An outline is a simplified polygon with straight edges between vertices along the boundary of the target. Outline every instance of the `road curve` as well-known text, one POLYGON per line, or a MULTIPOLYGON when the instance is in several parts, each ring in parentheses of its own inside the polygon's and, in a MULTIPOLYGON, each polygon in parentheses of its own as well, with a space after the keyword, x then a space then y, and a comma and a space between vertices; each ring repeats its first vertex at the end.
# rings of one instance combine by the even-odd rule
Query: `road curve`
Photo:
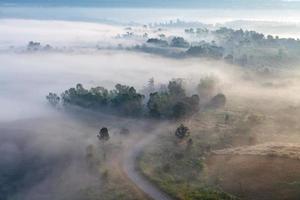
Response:
POLYGON ((139 188, 146 194, 151 198, 155 200, 172 200, 174 199, 169 196, 163 192, 152 183, 148 180, 142 175, 140 173, 137 169, 137 165, 136 162, 137 158, 141 153, 143 149, 144 145, 148 144, 150 142, 155 139, 155 135, 149 135, 151 136, 147 136, 138 142, 132 145, 124 154, 122 166, 124 171, 130 180, 139 188))

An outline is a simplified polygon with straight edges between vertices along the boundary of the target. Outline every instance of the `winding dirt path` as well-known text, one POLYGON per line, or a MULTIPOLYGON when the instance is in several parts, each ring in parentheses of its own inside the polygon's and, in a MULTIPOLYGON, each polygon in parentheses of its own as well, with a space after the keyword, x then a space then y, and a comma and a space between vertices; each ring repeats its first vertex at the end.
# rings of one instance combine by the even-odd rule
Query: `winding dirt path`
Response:
POLYGON ((136 143, 131 145, 124 153, 123 161, 122 166, 123 170, 130 180, 141 190, 150 197, 155 200, 173 200, 172 198, 162 191, 142 175, 137 168, 136 160, 141 153, 143 149, 144 146, 154 140, 156 135, 149 135, 140 140, 136 143))

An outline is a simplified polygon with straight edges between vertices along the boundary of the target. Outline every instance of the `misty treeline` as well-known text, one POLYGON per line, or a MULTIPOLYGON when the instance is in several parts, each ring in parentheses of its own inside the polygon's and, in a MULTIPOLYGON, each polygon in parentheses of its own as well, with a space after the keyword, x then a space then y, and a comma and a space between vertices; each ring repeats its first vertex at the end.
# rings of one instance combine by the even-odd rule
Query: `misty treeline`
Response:
POLYGON ((43 45, 39 42, 30 41, 27 45, 27 50, 30 51, 49 51, 53 49, 49 44, 43 45))
POLYGON ((228 63, 235 64, 242 66, 261 67, 269 67, 280 66, 287 63, 299 61, 298 56, 300 52, 300 43, 299 39, 289 38, 279 38, 278 36, 266 35, 255 31, 241 30, 243 29, 235 30, 230 28, 222 27, 213 31, 206 28, 191 28, 185 29, 185 33, 188 37, 186 38, 192 38, 191 42, 187 41, 184 37, 171 36, 167 38, 164 34, 160 34, 158 38, 150 38, 142 45, 137 45, 135 49, 149 53, 151 53, 178 58, 193 57, 201 57, 217 59, 222 59, 228 63))
POLYGON ((158 89, 154 83, 154 79, 150 79, 148 85, 143 89, 143 93, 139 93, 134 87, 120 84, 116 84, 114 89, 110 90, 100 86, 87 89, 81 84, 79 84, 63 92, 60 96, 55 93, 50 92, 46 97, 49 103, 54 106, 66 106, 71 105, 102 112, 109 112, 114 114, 135 117, 149 117, 159 119, 177 119, 189 116, 199 111, 200 107, 213 108, 224 106, 226 102, 226 97, 222 94, 216 94, 216 80, 212 77, 206 77, 201 79, 198 85, 196 94, 188 95, 183 85, 183 79, 173 79, 166 85, 161 85, 158 89))
MULTIPOLYGON (((233 64, 255 68, 263 68, 280 67, 299 62, 300 44, 299 39, 289 38, 279 38, 278 36, 266 35, 254 31, 250 31, 241 29, 237 30, 225 27, 218 28, 216 29, 212 27, 208 28, 204 27, 198 28, 189 28, 182 30, 185 34, 180 36, 176 35, 167 36, 161 28, 154 30, 159 34, 155 37, 149 37, 149 32, 145 31, 142 35, 130 27, 125 29, 131 31, 122 35, 118 34, 117 39, 123 38, 127 42, 124 44, 121 43, 116 46, 112 45, 106 47, 97 45, 97 49, 113 49, 135 51, 139 51, 174 58, 180 58, 197 57, 221 60, 233 64), (127 44, 129 39, 134 43, 127 44)), ((53 46, 41 44, 40 42, 30 41, 27 46, 27 51, 31 52, 40 51, 65 51, 66 49, 53 46)))

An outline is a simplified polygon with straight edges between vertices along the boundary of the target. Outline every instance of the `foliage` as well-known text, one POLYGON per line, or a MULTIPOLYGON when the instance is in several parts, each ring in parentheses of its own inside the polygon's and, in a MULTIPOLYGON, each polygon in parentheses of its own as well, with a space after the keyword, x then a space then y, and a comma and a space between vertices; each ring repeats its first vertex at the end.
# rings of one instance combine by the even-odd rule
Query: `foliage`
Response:
POLYGON ((266 65, 277 65, 277 66, 281 63, 291 61, 297 58, 296 55, 298 55, 300 50, 300 41, 295 39, 289 38, 279 38, 278 36, 274 37, 270 35, 264 36, 266 35, 253 31, 235 30, 228 28, 223 27, 217 30, 211 32, 218 42, 218 44, 226 49, 227 55, 225 56, 225 60, 237 64, 244 66, 256 66, 260 67, 266 65), (283 50, 284 49, 288 51, 285 54, 283 50))
POLYGON ((190 129, 182 124, 176 129, 175 134, 177 138, 182 139, 188 137, 190 133, 189 130, 190 129))
POLYGON ((143 102, 144 96, 136 92, 135 88, 124 85, 118 84, 116 85, 114 90, 109 91, 102 87, 91 88, 90 90, 85 89, 81 84, 77 84, 75 88, 71 88, 62 93, 62 101, 64 105, 69 104, 91 109, 107 109, 109 108, 116 111, 117 109, 122 114, 136 116, 142 114, 143 106, 143 102))
MULTIPOLYGON (((238 199, 226 193, 211 185, 206 184, 203 174, 204 164, 204 160, 205 151, 202 150, 211 142, 204 139, 197 133, 190 136, 187 140, 182 140, 179 144, 173 135, 161 135, 157 141, 153 144, 146 146, 144 151, 138 162, 140 171, 148 178, 175 199, 182 200, 193 200, 197 199, 212 200, 235 200, 238 199)), ((214 138, 210 133, 208 136, 214 138)))
POLYGON ((40 44, 42 43, 38 42, 30 41, 27 46, 27 50, 30 51, 48 51, 52 49, 52 47, 48 44, 47 44, 44 46, 40 44))
POLYGON ((183 48, 187 48, 189 47, 189 43, 182 37, 174 37, 171 41, 170 46, 174 47, 183 48))
MULTIPOLYGON (((181 79, 175 79, 170 81, 166 90, 161 90, 157 92, 150 93, 148 101, 145 104, 144 100, 145 96, 137 92, 135 88, 125 85, 117 84, 114 89, 109 91, 102 87, 91 88, 90 90, 84 88, 82 84, 77 84, 75 88, 71 88, 62 93, 61 100, 63 105, 75 105, 84 108, 102 111, 107 111, 118 112, 118 114, 135 117, 142 116, 148 116, 156 118, 176 119, 190 115, 198 111, 199 109, 199 96, 197 95, 187 96, 181 79)), ((154 80, 150 78, 149 85, 151 91, 155 91, 154 80)), ((51 95, 48 100, 52 102, 52 96, 55 100, 57 96, 51 95)))
POLYGON ((125 85, 118 84, 115 86, 115 90, 114 90, 110 92, 111 99, 111 103, 112 107, 118 110, 127 115, 133 115, 135 116, 140 115, 143 109, 143 103, 144 96, 136 92, 136 91, 134 87, 130 87, 125 85))
POLYGON ((224 48, 220 46, 217 46, 214 44, 205 43, 200 45, 190 47, 186 52, 186 55, 191 56, 209 57, 217 59, 222 58, 224 53, 224 48))
POLYGON ((135 48, 138 50, 175 58, 196 57, 200 57, 217 59, 221 59, 232 64, 236 64, 242 66, 248 66, 255 67, 256 70, 265 67, 281 67, 299 62, 300 44, 300 40, 291 38, 280 38, 277 36, 265 35, 255 31, 241 30, 243 29, 235 30, 230 28, 222 27, 215 30, 209 30, 205 28, 189 28, 185 29, 185 33, 199 39, 199 42, 194 42, 190 44, 182 37, 173 37, 169 43, 165 40, 157 38, 151 38, 143 45, 135 48))
POLYGON ((102 141, 106 141, 109 140, 110 136, 109 137, 108 129, 106 127, 102 127, 104 128, 101 128, 99 134, 97 135, 98 139, 102 141))
POLYGON ((67 90, 61 95, 63 103, 66 104, 70 104, 75 105, 86 108, 99 108, 108 104, 109 100, 109 95, 108 90, 102 87, 91 88, 90 90, 85 89, 82 85, 83 84, 77 84, 75 88, 71 88, 67 90))
POLYGON ((35 51, 40 49, 41 48, 41 44, 38 42, 36 42, 30 41, 27 46, 27 49, 30 51, 35 51))
POLYGON ((205 99, 207 98, 211 98, 214 93, 216 92, 217 86, 217 79, 213 76, 208 76, 200 79, 200 82, 197 87, 197 91, 200 97, 205 99))
POLYGON ((164 40, 155 38, 151 38, 147 40, 147 43, 150 44, 161 46, 163 47, 168 46, 168 42, 164 40))
POLYGON ((60 102, 60 98, 56 93, 52 93, 50 92, 46 97, 46 98, 51 105, 53 106, 57 106, 60 102))
POLYGON ((169 82, 167 91, 159 92, 152 93, 147 104, 149 111, 149 116, 157 118, 180 118, 191 114, 199 110, 199 99, 198 95, 194 95, 190 97, 186 96, 185 91, 182 84, 182 80, 178 79, 177 80, 173 80, 169 82))

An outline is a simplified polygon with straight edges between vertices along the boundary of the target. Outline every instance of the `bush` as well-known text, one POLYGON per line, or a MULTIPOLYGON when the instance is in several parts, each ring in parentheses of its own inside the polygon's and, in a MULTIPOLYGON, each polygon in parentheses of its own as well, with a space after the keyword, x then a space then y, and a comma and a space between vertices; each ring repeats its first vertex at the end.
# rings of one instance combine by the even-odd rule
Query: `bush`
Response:
POLYGON ((208 102, 208 107, 211 108, 220 108, 224 106, 225 106, 226 102, 226 98, 224 94, 219 94, 217 95, 211 99, 209 103, 208 102))
POLYGON ((176 129, 175 134, 175 136, 180 139, 183 139, 189 136, 190 132, 189 133, 189 128, 185 126, 182 124, 176 129))

